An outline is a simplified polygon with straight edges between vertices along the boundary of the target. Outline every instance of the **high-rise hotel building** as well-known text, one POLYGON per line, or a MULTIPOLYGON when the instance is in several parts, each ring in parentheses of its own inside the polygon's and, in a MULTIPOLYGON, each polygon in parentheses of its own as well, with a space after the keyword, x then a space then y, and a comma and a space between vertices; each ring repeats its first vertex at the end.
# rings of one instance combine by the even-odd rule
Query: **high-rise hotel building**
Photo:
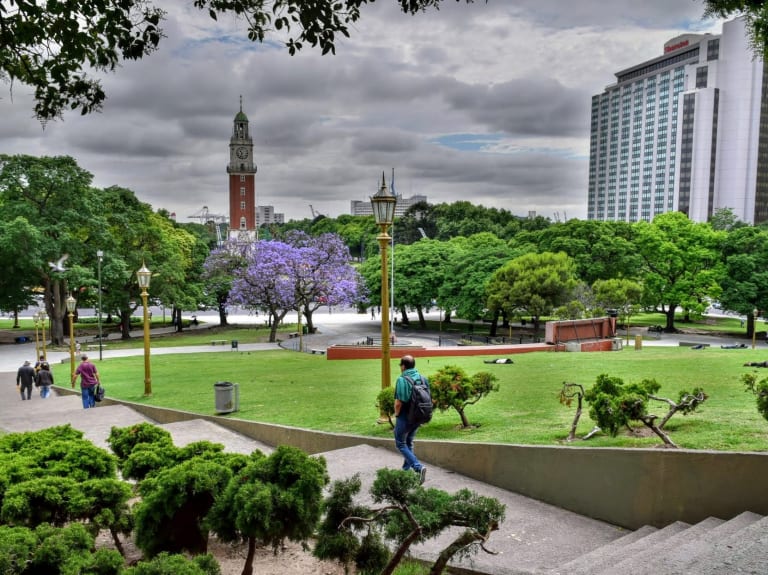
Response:
POLYGON ((670 211, 681 211, 694 221, 705 222, 717 208, 730 208, 741 221, 757 224, 768 220, 768 88, 761 58, 755 56, 749 44, 743 18, 724 23, 721 35, 685 34, 665 43, 663 55, 618 72, 614 83, 592 99, 588 201, 588 219, 629 221, 652 220, 656 215, 670 211))

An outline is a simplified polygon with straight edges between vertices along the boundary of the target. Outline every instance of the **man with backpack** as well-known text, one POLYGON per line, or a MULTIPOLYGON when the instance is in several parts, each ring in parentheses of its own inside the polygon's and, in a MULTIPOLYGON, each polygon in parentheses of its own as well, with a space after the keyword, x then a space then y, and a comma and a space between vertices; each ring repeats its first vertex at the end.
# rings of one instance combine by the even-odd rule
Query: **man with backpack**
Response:
POLYGON ((419 474, 421 485, 425 481, 426 469, 416 457, 413 451, 413 442, 417 431, 421 424, 428 422, 431 418, 432 406, 431 398, 429 394, 429 383, 415 368, 415 359, 410 355, 406 355, 401 358, 400 364, 401 374, 396 381, 395 392, 394 412, 396 419, 394 434, 396 446, 404 457, 403 470, 412 470, 419 474))

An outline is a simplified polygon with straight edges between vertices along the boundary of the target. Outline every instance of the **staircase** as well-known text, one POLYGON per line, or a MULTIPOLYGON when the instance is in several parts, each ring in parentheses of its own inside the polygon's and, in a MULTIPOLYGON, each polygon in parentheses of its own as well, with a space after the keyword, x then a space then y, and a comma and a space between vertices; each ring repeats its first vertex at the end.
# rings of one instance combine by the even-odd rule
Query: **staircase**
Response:
POLYGON ((551 575, 697 575, 768 574, 768 518, 751 512, 745 512, 728 521, 710 517, 692 526, 678 521, 661 529, 645 527, 561 565, 557 568, 546 572, 551 575))
MULTIPOLYGON (((447 470, 428 465, 426 486, 453 492, 463 487, 497 499, 506 505, 506 520, 486 544, 496 555, 481 553, 456 564, 458 574, 519 575, 660 575, 689 574, 693 575, 768 574, 768 518, 747 511, 728 521, 711 517, 695 525, 677 522, 660 529, 647 526, 632 532, 473 480, 447 470)), ((68 423, 96 445, 108 449, 106 440, 112 427, 123 427, 150 420, 124 405, 100 405, 95 409, 83 410, 79 396, 54 396, 45 401, 36 396, 30 402, 21 402, 16 395, 3 390, 4 407, 0 407, 0 428, 10 431, 31 431, 68 423)), ((365 498, 379 468, 398 468, 401 464, 399 453, 361 443, 353 447, 323 453, 331 480, 359 475, 363 485, 360 497, 365 498)), ((159 426, 167 429, 178 447, 200 440, 222 443, 227 451, 249 453, 256 449, 268 454, 274 448, 205 420, 193 419, 159 426)), ((433 559, 458 534, 457 530, 412 548, 412 553, 416 558, 433 559)))

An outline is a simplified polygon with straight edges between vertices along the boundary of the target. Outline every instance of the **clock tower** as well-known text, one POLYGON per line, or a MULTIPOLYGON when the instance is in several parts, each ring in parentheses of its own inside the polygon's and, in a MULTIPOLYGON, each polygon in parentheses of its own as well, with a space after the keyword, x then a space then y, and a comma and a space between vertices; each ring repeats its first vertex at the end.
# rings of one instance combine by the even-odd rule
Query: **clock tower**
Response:
POLYGON ((229 239, 257 239, 255 177, 257 168, 253 160, 253 142, 249 132, 248 119, 242 109, 242 95, 240 101, 240 109, 234 119, 233 131, 229 146, 230 156, 227 172, 229 176, 229 212, 230 224, 229 239))

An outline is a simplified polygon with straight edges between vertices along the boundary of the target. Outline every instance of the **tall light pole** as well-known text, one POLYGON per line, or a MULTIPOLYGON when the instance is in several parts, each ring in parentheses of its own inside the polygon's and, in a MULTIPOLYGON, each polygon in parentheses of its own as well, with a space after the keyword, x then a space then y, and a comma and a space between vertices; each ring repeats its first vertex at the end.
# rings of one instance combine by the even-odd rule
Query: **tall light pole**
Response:
POLYGON ((753 351, 756 347, 756 337, 757 325, 758 313, 759 313, 757 308, 753 309, 753 321, 752 346, 753 351))
POLYGON ((151 396, 152 392, 151 384, 150 363, 150 329, 148 317, 148 289, 150 285, 151 273, 144 263, 141 268, 137 271, 138 284, 141 289, 141 295, 143 306, 143 323, 144 345, 144 365, 145 369, 144 390, 144 396, 151 396))
POLYGON ((36 353, 35 357, 37 362, 38 358, 39 360, 40 353, 39 330, 40 319, 39 315, 39 311, 33 314, 33 317, 35 329, 35 335, 36 353))
POLYGON ((70 338, 70 381, 74 380, 75 364, 75 354, 74 331, 74 314, 76 307, 76 300, 71 294, 66 300, 66 306, 68 311, 70 327, 69 334, 70 338))
POLYGON ((102 296, 101 273, 101 266, 104 253, 102 250, 97 250, 96 254, 98 261, 98 325, 99 347, 99 360, 102 361, 102 296))
POLYGON ((39 313, 42 326, 42 355, 44 360, 47 361, 46 339, 45 330, 45 324, 48 318, 47 314, 45 309, 41 309, 39 313))
POLYGON ((396 202, 396 198, 387 187, 384 174, 382 174, 382 183, 378 192, 370 198, 376 223, 381 228, 381 232, 377 237, 380 246, 381 258, 381 313, 380 317, 381 325, 381 388, 384 389, 390 386, 390 347, 388 266, 387 248, 391 239, 387 231, 393 222, 396 202))

